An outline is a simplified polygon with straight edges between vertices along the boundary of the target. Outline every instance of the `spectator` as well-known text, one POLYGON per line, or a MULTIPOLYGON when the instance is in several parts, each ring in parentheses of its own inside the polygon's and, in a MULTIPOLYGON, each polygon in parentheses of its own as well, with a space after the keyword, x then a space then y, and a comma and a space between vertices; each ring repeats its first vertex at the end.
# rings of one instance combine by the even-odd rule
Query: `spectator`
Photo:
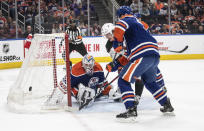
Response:
POLYGON ((156 0, 158 1, 154 3, 154 4, 157 14, 159 14, 160 10, 161 9, 165 6, 164 5, 160 0, 156 0))
POLYGON ((178 10, 177 9, 175 5, 173 4, 172 3, 171 10, 171 15, 176 15, 178 10))
POLYGON ((3 27, 0 27, 0 39, 7 39, 8 38, 8 34, 6 32, 3 27))
POLYGON ((0 9, 0 27, 4 27, 4 26, 7 21, 5 17, 1 15, 3 14, 2 13, 0 9))
POLYGON ((190 24, 190 30, 192 34, 197 34, 198 32, 198 30, 199 24, 197 20, 195 20, 191 23, 193 24, 190 24))
POLYGON ((198 34, 204 34, 204 27, 201 25, 199 25, 198 30, 198 34))
POLYGON ((140 2, 137 0, 133 0, 132 4, 130 6, 131 10, 132 8, 133 13, 138 13, 142 12, 143 2, 140 1, 140 2))
POLYGON ((26 30, 24 34, 23 35, 24 38, 28 38, 26 37, 30 34, 32 34, 32 28, 29 24, 26 28, 26 30))
POLYGON ((88 34, 88 28, 87 25, 88 27, 87 23, 86 25, 83 23, 81 23, 80 27, 82 36, 87 36, 88 34))
POLYGON ((168 11, 167 12, 168 6, 168 4, 166 3, 164 3, 162 8, 160 8, 159 12, 159 16, 160 15, 164 16, 167 15, 168 11))
POLYGON ((145 3, 142 8, 141 14, 145 16, 149 16, 150 14, 149 5, 145 3))
POLYGON ((52 24, 52 33, 60 33, 59 25, 57 23, 53 23, 55 24, 52 24))

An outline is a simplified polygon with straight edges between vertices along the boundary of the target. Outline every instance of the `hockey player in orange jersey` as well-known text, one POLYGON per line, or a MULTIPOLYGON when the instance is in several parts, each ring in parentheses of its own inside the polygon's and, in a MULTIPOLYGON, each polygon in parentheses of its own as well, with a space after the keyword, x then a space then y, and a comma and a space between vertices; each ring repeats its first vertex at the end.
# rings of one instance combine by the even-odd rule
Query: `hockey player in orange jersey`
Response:
MULTIPOLYGON (((118 99, 121 95, 114 91, 113 87, 109 86, 104 89, 102 88, 108 83, 105 79, 103 70, 100 64, 96 62, 95 61, 93 57, 93 56, 87 54, 83 57, 82 61, 79 62, 74 65, 71 70, 71 92, 72 94, 76 99, 79 104, 79 106, 85 103, 88 99, 92 99, 96 94, 99 90, 103 90, 101 95, 108 95, 110 99, 118 99)), ((66 94, 67 90, 66 77, 65 75, 52 95, 45 104, 47 106, 52 108, 53 105, 54 109, 56 106, 61 104, 64 94, 66 94)), ((91 103, 93 103, 94 99, 93 99, 91 103)))
MULTIPOLYGON (((132 11, 130 7, 126 6, 121 6, 117 11, 117 16, 119 17, 119 21, 117 23, 114 31, 114 35, 111 39, 113 42, 113 46, 116 52, 120 52, 123 47, 125 46, 127 50, 128 62, 123 68, 119 75, 118 85, 122 94, 122 99, 124 104, 126 108, 126 112, 116 115, 116 119, 124 121, 134 120, 137 116, 137 104, 134 97, 134 93, 131 87, 131 83, 134 83, 137 78, 141 77, 144 83, 146 88, 151 92, 154 97, 162 107, 161 107, 160 111, 164 113, 168 112, 173 112, 174 108, 171 105, 170 100, 167 96, 166 92, 162 88, 157 82, 157 72, 159 61, 160 56, 158 51, 158 47, 156 39, 146 30, 145 30, 143 25, 132 15, 132 11)), ((121 64, 118 60, 114 60, 114 61, 108 64, 106 68, 109 72, 116 71, 121 64)))

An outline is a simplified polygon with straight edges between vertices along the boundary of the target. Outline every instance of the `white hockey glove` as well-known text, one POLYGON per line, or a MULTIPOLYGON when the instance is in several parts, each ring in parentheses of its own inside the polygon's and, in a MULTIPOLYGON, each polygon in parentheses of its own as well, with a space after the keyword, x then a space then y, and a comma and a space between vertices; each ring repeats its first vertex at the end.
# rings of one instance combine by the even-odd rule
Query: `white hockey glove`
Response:
POLYGON ((122 96, 120 92, 119 93, 117 89, 116 91, 112 88, 111 90, 110 88, 109 95, 109 99, 115 100, 119 100, 121 97, 122 96))
POLYGON ((79 89, 77 97, 77 100, 80 106, 84 104, 84 102, 85 104, 87 100, 93 99, 89 104, 89 106, 92 102, 93 104, 94 99, 93 98, 95 95, 96 94, 94 89, 87 87, 86 87, 82 84, 80 84, 78 85, 79 89))

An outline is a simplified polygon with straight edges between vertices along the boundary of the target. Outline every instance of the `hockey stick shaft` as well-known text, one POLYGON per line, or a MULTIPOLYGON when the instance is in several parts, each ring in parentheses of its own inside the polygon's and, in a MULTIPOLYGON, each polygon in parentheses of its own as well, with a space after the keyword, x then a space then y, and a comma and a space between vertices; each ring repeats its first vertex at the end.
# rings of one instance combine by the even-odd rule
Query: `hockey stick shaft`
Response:
POLYGON ((181 50, 179 51, 170 50, 166 49, 168 50, 160 50, 162 51, 166 51, 176 53, 182 53, 188 49, 188 45, 186 46, 181 50))
POLYGON ((115 77, 112 81, 105 85, 104 89, 100 90, 94 97, 86 101, 87 102, 83 104, 79 107, 79 111, 80 110, 90 103, 90 102, 101 94, 103 90, 115 81, 119 76, 119 75, 115 77))

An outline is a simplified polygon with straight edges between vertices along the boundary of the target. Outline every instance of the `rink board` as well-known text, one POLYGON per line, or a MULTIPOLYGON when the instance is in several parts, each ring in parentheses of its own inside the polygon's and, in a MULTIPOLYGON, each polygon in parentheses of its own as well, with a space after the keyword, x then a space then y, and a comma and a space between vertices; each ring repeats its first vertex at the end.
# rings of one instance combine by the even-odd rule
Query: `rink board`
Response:
MULTIPOLYGON (((162 60, 176 60, 195 59, 204 59, 204 45, 203 38, 204 40, 204 35, 156 35, 158 36, 153 36, 157 39, 160 51, 161 59, 162 60), (188 45, 188 49, 181 53, 176 53, 168 51, 169 50, 175 51, 179 51, 186 47, 188 45)), ((25 39, 12 39, 10 40, 0 40, 0 69, 15 68, 20 68, 24 59, 25 52, 24 47, 25 39)), ((85 37, 84 36, 83 41, 86 47, 88 53, 94 56, 95 60, 98 62, 109 62, 112 60, 111 59, 106 51, 105 45, 107 40, 103 37, 98 36, 100 37, 85 37)), ((81 60, 82 56, 78 53, 74 51, 74 52, 71 53, 70 57, 72 62, 75 63, 81 60)), ((60 49, 55 49, 60 52, 60 49)), ((58 44, 60 43, 55 43, 58 44)), ((57 54, 59 53, 58 51, 57 54)))

